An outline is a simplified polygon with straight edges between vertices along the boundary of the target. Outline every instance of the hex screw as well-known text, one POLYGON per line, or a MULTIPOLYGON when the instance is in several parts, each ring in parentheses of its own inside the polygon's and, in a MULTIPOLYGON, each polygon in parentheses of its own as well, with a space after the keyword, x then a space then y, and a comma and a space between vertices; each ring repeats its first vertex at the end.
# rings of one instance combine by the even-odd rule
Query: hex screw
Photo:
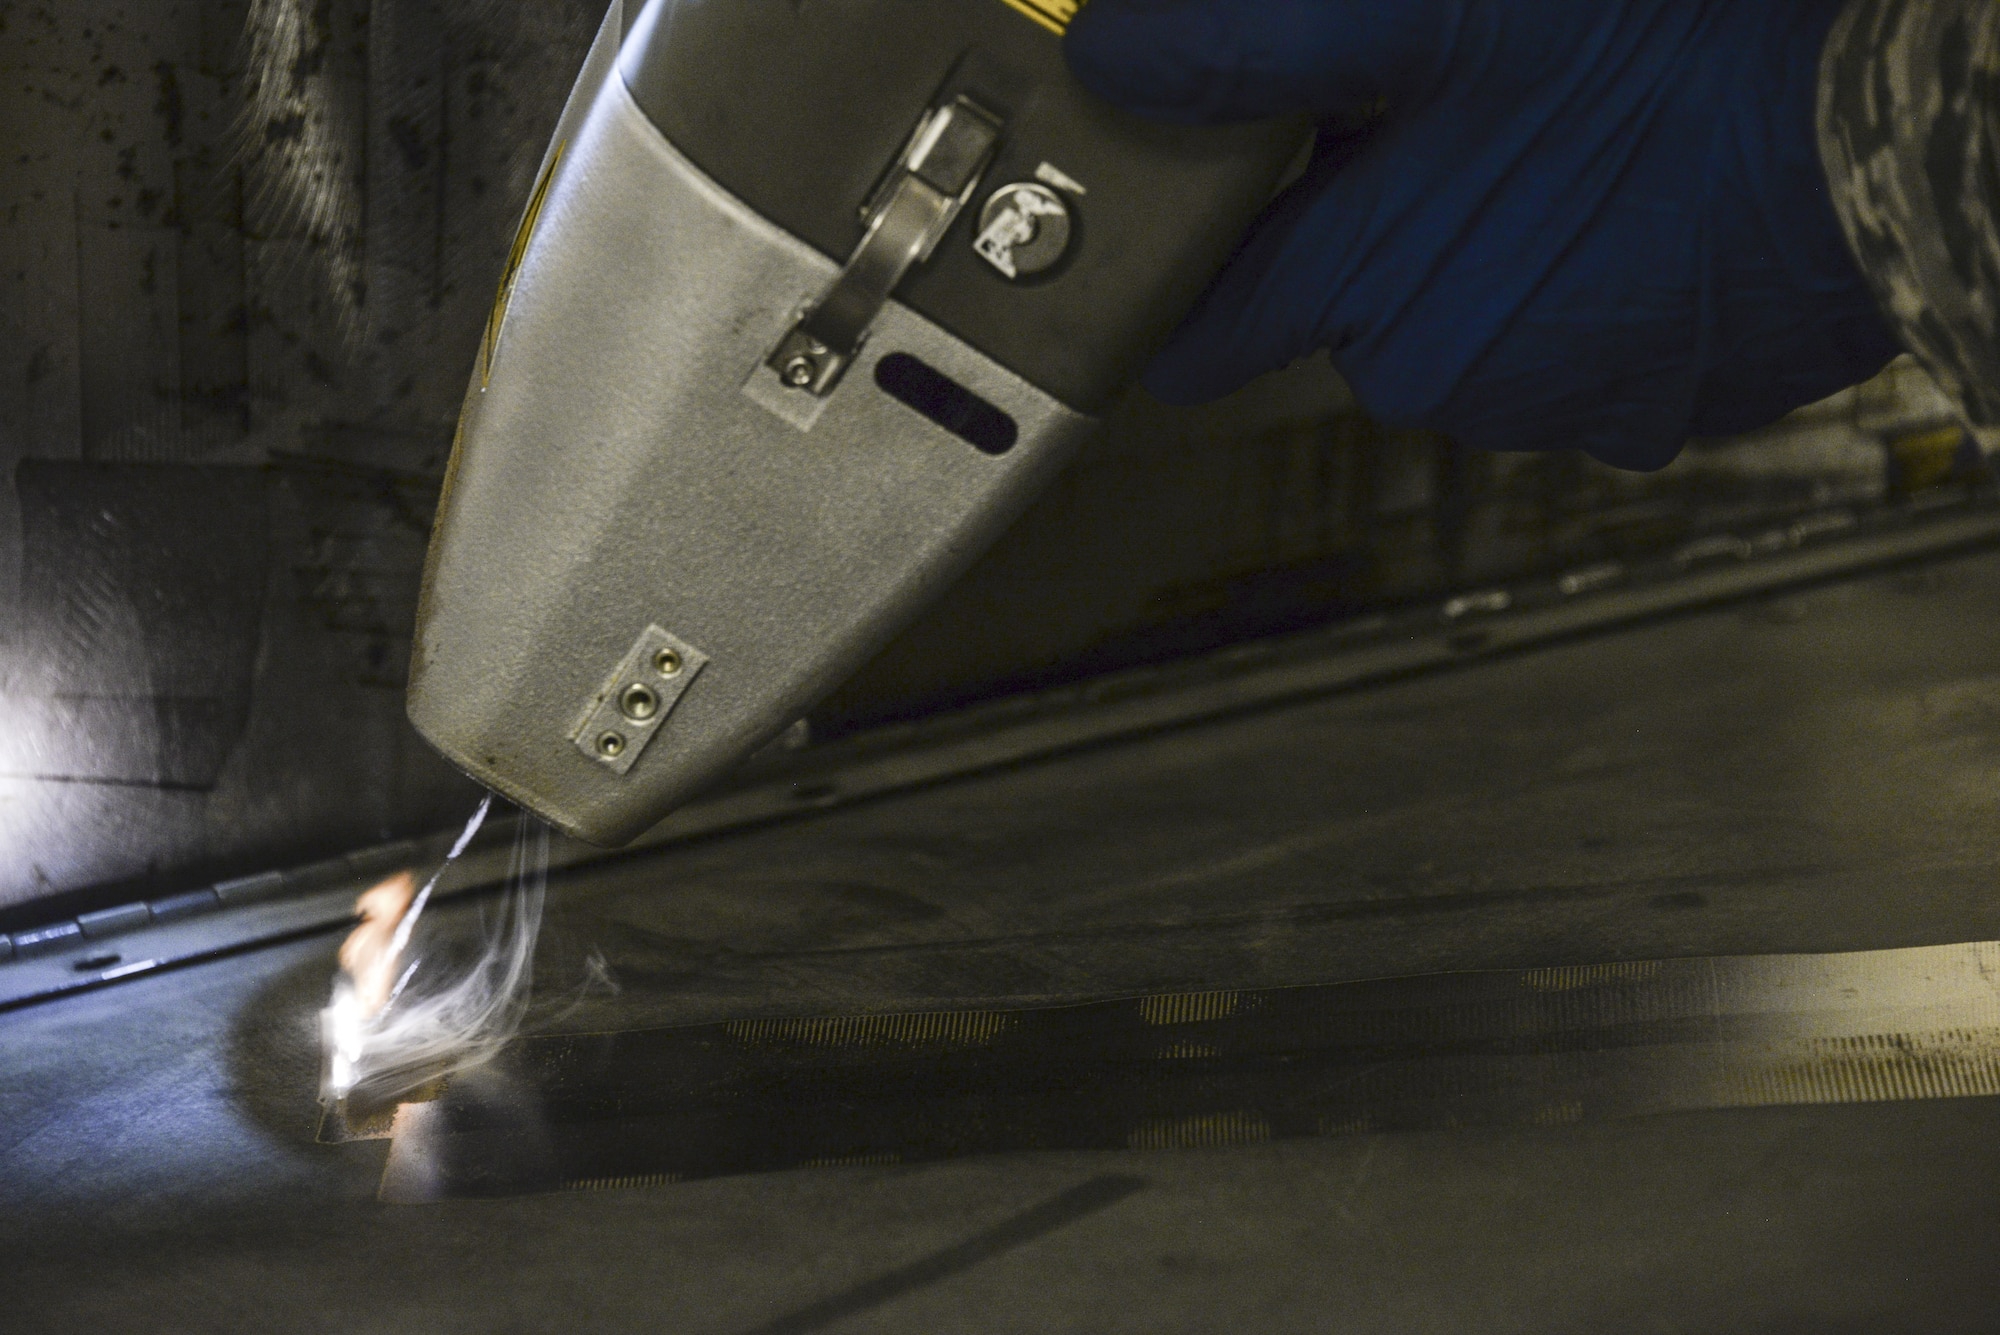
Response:
POLYGON ((642 721, 652 718, 658 711, 659 697, 651 688, 642 683, 632 683, 621 693, 619 702, 621 710, 626 717, 635 721, 642 721))

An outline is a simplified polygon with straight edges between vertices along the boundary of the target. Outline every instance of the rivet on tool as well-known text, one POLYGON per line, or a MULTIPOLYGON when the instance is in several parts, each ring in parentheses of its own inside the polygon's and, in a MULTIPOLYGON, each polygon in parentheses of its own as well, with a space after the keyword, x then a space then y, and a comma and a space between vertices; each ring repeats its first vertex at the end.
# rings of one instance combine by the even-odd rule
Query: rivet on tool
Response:
POLYGON ((610 758, 614 758, 622 754, 626 746, 625 737, 615 732, 607 732, 598 737, 597 748, 600 754, 610 758))
POLYGON ((635 721, 643 721, 649 719, 659 710, 659 697, 651 688, 641 683, 632 683, 620 695, 620 710, 629 718, 635 721))
POLYGON ((682 670, 682 659, 676 651, 670 648, 662 648, 654 657, 654 668, 661 676, 670 677, 677 675, 682 670))
POLYGON ((817 370, 816 364, 811 358, 801 355, 790 359, 783 368, 782 378, 787 385, 796 388, 808 387, 814 380, 817 370))

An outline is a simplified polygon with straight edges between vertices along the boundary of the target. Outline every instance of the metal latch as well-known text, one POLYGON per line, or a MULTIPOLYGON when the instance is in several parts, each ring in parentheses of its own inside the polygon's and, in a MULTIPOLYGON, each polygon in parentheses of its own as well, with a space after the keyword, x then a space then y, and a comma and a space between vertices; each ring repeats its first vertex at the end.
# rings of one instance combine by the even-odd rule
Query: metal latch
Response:
POLYGON ((1002 120, 962 94, 949 103, 930 110, 920 122, 895 167, 862 208, 868 229, 838 277, 778 344, 765 363, 788 388, 821 397, 829 393, 859 349, 871 325, 898 282, 911 267, 927 259, 974 190, 995 149, 1002 127, 1002 120))

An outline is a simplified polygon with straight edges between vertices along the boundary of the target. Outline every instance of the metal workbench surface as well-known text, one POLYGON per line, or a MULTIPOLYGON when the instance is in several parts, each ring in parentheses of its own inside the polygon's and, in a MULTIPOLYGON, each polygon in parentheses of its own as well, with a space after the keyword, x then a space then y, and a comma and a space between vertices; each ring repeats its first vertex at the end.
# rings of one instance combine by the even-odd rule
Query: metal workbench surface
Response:
MULTIPOLYGON (((314 1144, 315 1036, 335 942, 320 936, 0 1014, 0 1327, 29 1330, 1261 1331, 1976 1331, 2000 1311, 2000 1103, 1984 1098, 1683 1113, 1615 1122, 1334 1137, 1214 1150, 1013 1155, 917 1167, 835 1167, 624 1190, 402 1207, 376 1203, 382 1143, 314 1144)), ((853 806, 579 868, 555 882, 543 955, 554 992, 599 950, 620 990, 579 990, 540 1023, 571 1029, 1031 1001, 1696 955, 1858 950, 2000 937, 2000 555, 1984 553, 1493 658, 1455 670, 1162 732, 853 806)))

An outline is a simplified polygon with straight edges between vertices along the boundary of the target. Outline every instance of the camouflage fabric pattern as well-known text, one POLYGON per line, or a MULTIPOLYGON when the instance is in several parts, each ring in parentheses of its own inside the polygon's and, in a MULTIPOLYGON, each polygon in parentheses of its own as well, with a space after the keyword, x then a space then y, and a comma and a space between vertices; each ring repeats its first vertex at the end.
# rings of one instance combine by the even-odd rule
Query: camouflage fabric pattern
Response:
POLYGON ((1983 449, 2000 449, 2000 4, 1990 0, 1852 0, 1830 33, 1820 69, 1819 144, 1837 213, 1858 260, 1899 337, 1961 407, 1983 449))

